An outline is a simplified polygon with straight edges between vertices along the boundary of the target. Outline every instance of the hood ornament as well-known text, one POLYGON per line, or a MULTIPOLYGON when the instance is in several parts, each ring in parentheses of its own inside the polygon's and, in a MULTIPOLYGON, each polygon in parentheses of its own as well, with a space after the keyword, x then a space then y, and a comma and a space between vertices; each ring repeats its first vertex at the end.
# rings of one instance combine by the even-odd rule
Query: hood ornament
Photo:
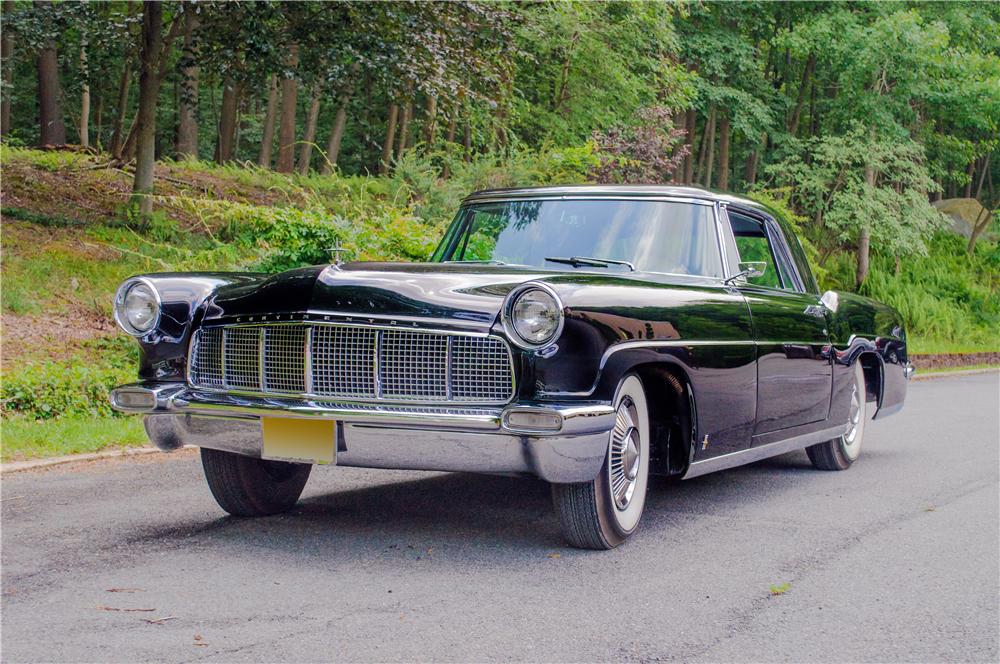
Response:
POLYGON ((330 251, 332 257, 333 265, 338 266, 342 265, 341 254, 346 253, 349 249, 338 246, 327 249, 330 251))

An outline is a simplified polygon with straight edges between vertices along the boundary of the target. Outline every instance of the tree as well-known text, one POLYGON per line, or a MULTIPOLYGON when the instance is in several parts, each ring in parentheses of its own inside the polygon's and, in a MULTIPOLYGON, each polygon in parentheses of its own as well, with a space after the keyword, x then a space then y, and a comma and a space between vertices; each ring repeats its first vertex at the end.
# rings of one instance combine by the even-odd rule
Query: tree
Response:
POLYGON ((925 239, 943 223, 940 213, 930 206, 928 194, 936 187, 927 170, 922 146, 911 140, 898 137, 876 140, 868 129, 858 126, 845 135, 818 137, 794 143, 795 150, 782 161, 768 167, 767 171, 776 187, 792 187, 794 205, 811 216, 813 238, 826 255, 839 246, 851 243, 862 248, 858 252, 857 286, 864 282, 869 264, 867 250, 873 242, 887 255, 898 257, 925 251, 925 239))
MULTIPOLYGON (((43 146, 50 145, 59 146, 66 143, 66 135, 62 107, 62 94, 60 80, 57 45, 55 34, 44 35, 43 46, 38 50, 37 61, 39 119, 39 144, 43 146)), ((51 0, 35 0, 35 6, 43 16, 51 13, 52 5, 51 0)), ((50 31, 56 27, 49 21, 50 31)))
POLYGON ((133 185, 133 200, 142 216, 147 217, 152 211, 152 199, 155 162, 156 114, 160 85, 166 70, 167 56, 173 41, 180 31, 183 21, 174 16, 170 23, 169 31, 165 38, 162 33, 164 4, 156 0, 145 0, 143 4, 143 14, 140 53, 139 99, 135 125, 136 164, 133 185))
POLYGON ((180 85, 180 97, 178 101, 178 121, 175 153, 182 158, 198 159, 198 108, 199 76, 200 72, 197 41, 198 17, 193 5, 188 2, 184 8, 183 50, 180 65, 181 80, 180 85))
POLYGON ((294 169, 294 150, 296 135, 296 120, 298 83, 294 76, 295 69, 298 64, 298 45, 293 43, 289 46, 288 57, 286 64, 287 69, 285 75, 281 80, 281 108, 279 130, 279 148, 276 168, 277 172, 291 173, 294 169))
POLYGON ((13 61, 14 51, 14 33, 9 24, 9 20, 14 10, 14 0, 3 0, 2 7, 2 20, 3 28, 0 32, 0 66, 2 66, 2 86, 0 86, 0 123, 0 135, 7 135, 11 128, 11 97, 13 85, 13 79, 14 65, 13 61))

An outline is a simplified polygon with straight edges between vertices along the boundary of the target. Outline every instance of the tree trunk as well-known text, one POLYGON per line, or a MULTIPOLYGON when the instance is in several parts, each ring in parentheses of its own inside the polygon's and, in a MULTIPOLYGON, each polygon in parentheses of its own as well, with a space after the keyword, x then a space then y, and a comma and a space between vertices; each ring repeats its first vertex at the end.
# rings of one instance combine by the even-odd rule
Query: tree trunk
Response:
MULTIPOLYGON (((0 31, 0 63, 2 63, 2 78, 4 91, 0 98, 0 135, 7 135, 11 128, 11 93, 13 82, 13 69, 14 37, 11 29, 7 28, 0 31)), ((4 20, 8 18, 14 9, 13 0, 3 0, 2 9, 4 20)))
MULTIPOLYGON (((66 144, 66 134, 61 105, 61 92, 57 49, 55 40, 48 40, 38 53, 37 61, 40 134, 39 142, 41 146, 50 145, 60 146, 66 144)), ((51 0, 35 0, 36 7, 42 8, 51 5, 51 0)))
POLYGON ((991 215, 990 211, 983 207, 972 226, 969 241, 967 247, 967 251, 971 256, 974 252, 975 248, 979 236, 988 225, 991 215))
POLYGON ((756 183, 756 177, 760 154, 766 148, 767 140, 767 133, 762 131, 762 137, 757 148, 751 152, 747 159, 745 174, 745 179, 748 184, 752 185, 756 183))
POLYGON ((135 175, 133 187, 133 201, 138 202, 140 214, 145 217, 152 213, 152 199, 155 158, 155 124, 157 100, 160 82, 159 71, 162 42, 161 34, 163 6, 158 0, 146 0, 143 4, 143 18, 140 63, 139 102, 137 114, 137 153, 135 175))
POLYGON ((387 121, 386 134, 383 146, 380 164, 379 165, 379 174, 384 175, 388 174, 393 155, 393 146, 395 138, 396 128, 399 112, 399 106, 395 103, 391 103, 389 107, 389 113, 387 121))
POLYGON ((707 149, 703 182, 703 186, 710 188, 712 185, 712 179, 714 160, 714 149, 717 120, 717 111, 714 105, 710 109, 709 124, 706 134, 707 149))
POLYGON ((278 85, 276 75, 272 74, 270 77, 268 87, 268 99, 263 126, 263 130, 258 161, 258 165, 263 168, 271 168, 271 155, 273 144, 274 134, 275 118, 277 114, 278 96, 278 85))
POLYGON ((200 70, 197 61, 195 35, 198 25, 197 16, 189 5, 185 5, 184 18, 184 41, 181 67, 180 96, 178 107, 178 125, 175 152, 180 158, 198 159, 198 119, 197 114, 200 70))
POLYGON ((719 167, 719 171, 717 187, 724 192, 728 189, 729 169, 730 126, 730 120, 727 116, 723 116, 720 122, 719 167))
POLYGON ((300 148, 297 170, 300 174, 304 175, 308 174, 311 163, 311 154, 316 137, 318 119, 320 108, 320 92, 318 87, 314 89, 307 117, 307 121, 303 138, 300 148))
POLYGON ((695 109, 687 109, 685 116, 685 123, 687 134, 685 138, 688 145, 689 150, 684 162, 683 183, 688 184, 692 183, 694 174, 694 149, 697 126, 697 119, 695 109))
POLYGON ((350 94, 346 93, 341 96, 333 127, 331 131, 327 145, 326 154, 326 160, 321 171, 325 175, 329 175, 334 171, 339 157, 339 152, 346 125, 347 108, 350 98, 350 94))
MULTIPOLYGON (((984 205, 982 210, 978 216, 976 221, 973 225, 967 249, 968 253, 972 256, 979 236, 989 225, 992 214, 988 208, 984 205)), ((989 174, 991 159, 992 154, 988 154, 983 157, 984 164, 981 168, 981 172, 975 196, 978 201, 981 195, 984 182, 989 174)), ((992 180, 990 180, 990 187, 992 191, 992 180)))
POLYGON ((814 71, 816 62, 816 55, 810 52, 803 74, 799 89, 796 103, 788 124, 788 133, 795 137, 800 122, 801 112, 805 103, 807 91, 809 87, 810 80, 814 71))
POLYGON ((449 122, 445 140, 449 143, 454 143, 456 135, 458 114, 457 109, 453 107, 449 115, 449 122))
POLYGON ((437 97, 433 95, 429 95, 427 99, 426 112, 426 116, 423 135, 423 139, 429 150, 432 147, 436 140, 437 129, 436 125, 437 117, 437 97))
MULTIPOLYGON (((401 156, 408 146, 409 130, 413 107, 411 99, 403 106, 399 124, 398 137, 397 158, 401 156)), ((412 84, 407 89, 407 95, 412 94, 412 84)))
POLYGON ((966 176, 968 181, 965 186, 964 193, 964 198, 971 198, 976 164, 975 160, 973 160, 968 164, 966 176))
POLYGON ((103 112, 105 103, 105 96, 100 93, 101 88, 98 85, 96 97, 96 104, 94 124, 95 124, 95 146, 98 152, 102 151, 103 112))
POLYGON ((123 66, 122 75, 119 82, 117 112, 109 149, 113 156, 120 157, 122 148, 124 132, 124 125, 128 104, 128 96, 130 84, 131 67, 126 54, 126 59, 123 66))
POLYGON ((472 131, 471 120, 467 119, 464 128, 463 142, 464 154, 464 159, 466 162, 470 162, 472 158, 472 131))
POLYGON ((217 162, 222 164, 233 160, 236 127, 237 123, 237 112, 242 85, 233 80, 230 76, 226 76, 223 83, 223 90, 218 131, 218 147, 217 162))
MULTIPOLYGON (((856 284, 858 288, 863 284, 868 275, 870 264, 870 227, 866 224, 861 227, 859 234, 857 257, 856 284)), ((871 164, 865 166, 865 181, 868 186, 873 188, 875 185, 875 173, 874 168, 871 164)))
MULTIPOLYGON (((276 170, 283 173, 293 173, 294 167, 296 130, 297 98, 297 81, 293 78, 283 78, 281 82, 281 109, 279 131, 279 149, 276 170)), ((289 52, 288 68, 293 71, 298 65, 298 46, 293 43, 289 52)))
POLYGON ((89 82, 89 73, 87 55, 87 43, 85 38, 81 40, 80 57, 80 67, 82 80, 81 97, 81 106, 78 130, 81 148, 89 148, 89 131, 91 98, 89 82))

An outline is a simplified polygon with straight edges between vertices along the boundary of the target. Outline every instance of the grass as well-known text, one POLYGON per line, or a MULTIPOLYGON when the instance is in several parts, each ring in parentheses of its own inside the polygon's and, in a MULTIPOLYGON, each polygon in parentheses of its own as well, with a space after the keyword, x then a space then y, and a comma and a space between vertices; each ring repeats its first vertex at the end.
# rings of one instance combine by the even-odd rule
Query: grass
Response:
POLYGON ((0 421, 0 456, 4 463, 44 457, 93 452, 115 448, 134 447, 149 444, 143 426, 142 419, 137 417, 102 417, 71 415, 51 420, 35 420, 23 417, 8 417, 0 421))

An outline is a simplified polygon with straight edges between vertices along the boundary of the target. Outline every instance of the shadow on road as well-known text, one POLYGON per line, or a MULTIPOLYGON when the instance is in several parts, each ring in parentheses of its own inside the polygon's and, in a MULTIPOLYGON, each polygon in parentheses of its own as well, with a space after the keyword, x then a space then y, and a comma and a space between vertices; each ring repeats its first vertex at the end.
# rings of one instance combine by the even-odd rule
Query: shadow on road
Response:
MULTIPOLYGON (((241 519, 225 516, 209 521, 151 525, 134 534, 129 543, 165 546, 213 545, 254 546, 287 551, 325 551, 332 547, 344 555, 370 553, 401 542, 440 547, 474 547, 486 552, 507 549, 561 549, 565 547, 546 483, 536 479, 455 473, 347 490, 334 490, 305 497, 289 514, 257 519, 241 519)), ((735 515, 741 510, 766 510, 767 500, 789 491, 803 491, 817 474, 802 451, 689 481, 652 478, 641 532, 659 538, 671 538, 671 529, 702 514, 735 515)), ((336 477, 320 471, 313 476, 313 490, 334 484, 336 477)))

